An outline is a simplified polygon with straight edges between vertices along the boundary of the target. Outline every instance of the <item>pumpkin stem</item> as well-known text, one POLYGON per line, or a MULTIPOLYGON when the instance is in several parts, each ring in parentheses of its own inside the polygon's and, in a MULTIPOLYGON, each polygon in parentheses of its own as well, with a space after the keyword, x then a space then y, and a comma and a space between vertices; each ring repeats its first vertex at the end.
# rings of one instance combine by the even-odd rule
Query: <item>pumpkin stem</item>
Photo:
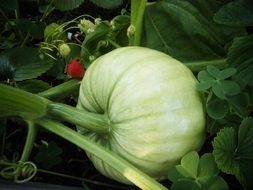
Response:
POLYGON ((135 167, 127 161, 115 153, 96 143, 92 141, 85 136, 67 127, 60 123, 47 119, 36 119, 36 123, 44 128, 78 146, 84 150, 94 155, 109 165, 120 173, 130 181, 134 184, 142 189, 149 190, 168 190, 167 188, 152 178, 135 167))
POLYGON ((48 115, 54 116, 64 120, 72 123, 78 126, 92 131, 96 133, 103 133, 108 134, 110 130, 109 126, 110 128, 108 117, 104 114, 99 114, 90 112, 60 103, 50 103, 48 106, 48 115))
POLYGON ((134 0, 131 0, 131 17, 130 15, 131 24, 129 28, 130 29, 132 29, 132 34, 129 35, 129 45, 132 46, 140 46, 141 40, 142 29, 143 17, 147 1, 148 0, 142 0, 138 1, 134 0))

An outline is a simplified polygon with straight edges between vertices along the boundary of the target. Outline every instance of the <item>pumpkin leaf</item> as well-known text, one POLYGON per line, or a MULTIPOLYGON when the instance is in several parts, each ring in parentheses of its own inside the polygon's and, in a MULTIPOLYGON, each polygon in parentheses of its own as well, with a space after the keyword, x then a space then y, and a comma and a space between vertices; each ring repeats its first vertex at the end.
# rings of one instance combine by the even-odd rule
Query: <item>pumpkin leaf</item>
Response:
POLYGON ((236 70, 237 68, 237 72, 233 77, 234 79, 239 82, 241 87, 243 88, 248 85, 253 86, 253 74, 252 76, 253 70, 253 56, 252 58, 253 52, 253 35, 249 35, 247 36, 235 38, 230 48, 229 49, 227 61, 230 65, 230 66, 235 68, 236 70))
POLYGON ((144 16, 144 20, 142 46, 144 46, 164 52, 185 63, 193 61, 218 59, 225 56, 227 51, 224 46, 233 39, 233 37, 239 34, 245 33, 245 30, 240 28, 232 28, 220 25, 213 21, 213 16, 216 11, 228 1, 215 1, 209 0, 205 1, 191 0, 193 1, 170 0, 164 0, 162 1, 158 1, 147 6, 144 16))
POLYGON ((223 6, 214 16, 214 20, 218 23, 227 25, 232 26, 240 27, 241 26, 253 26, 253 5, 251 0, 241 0, 239 1, 233 1, 223 6))

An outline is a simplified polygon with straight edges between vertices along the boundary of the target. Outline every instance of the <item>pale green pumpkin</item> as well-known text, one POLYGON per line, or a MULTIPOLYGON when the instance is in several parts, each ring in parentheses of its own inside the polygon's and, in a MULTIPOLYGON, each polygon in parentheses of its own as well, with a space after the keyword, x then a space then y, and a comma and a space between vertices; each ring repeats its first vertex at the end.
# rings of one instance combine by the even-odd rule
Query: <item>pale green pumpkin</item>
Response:
MULTIPOLYGON (((191 150, 199 150, 204 142, 205 132, 205 116, 202 97, 196 88, 197 81, 191 71, 183 64, 167 55, 157 51, 141 47, 126 47, 119 48, 95 60, 87 70, 81 84, 78 103, 77 107, 92 112, 102 114, 108 119, 108 134, 98 134, 81 129, 80 132, 87 135, 93 140, 101 144, 121 156, 140 169, 149 175, 157 179, 165 178, 169 169, 180 161, 181 157, 191 150)), ((125 183, 130 183, 123 176, 96 157, 88 153, 88 155, 96 168, 103 174, 118 181, 125 183)))

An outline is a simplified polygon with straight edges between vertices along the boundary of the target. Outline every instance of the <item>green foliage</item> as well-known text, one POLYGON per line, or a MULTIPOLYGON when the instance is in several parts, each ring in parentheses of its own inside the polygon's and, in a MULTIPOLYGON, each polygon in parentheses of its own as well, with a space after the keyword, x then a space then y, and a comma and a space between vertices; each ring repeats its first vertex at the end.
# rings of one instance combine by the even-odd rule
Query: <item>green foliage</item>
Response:
POLYGON ((252 150, 253 144, 253 118, 250 117, 243 120, 240 126, 238 131, 234 128, 225 128, 220 131, 215 138, 213 142, 213 154, 218 167, 222 171, 226 173, 232 174, 237 176, 239 180, 246 189, 252 189, 253 185, 252 181, 250 177, 253 173, 253 148, 252 150))
POLYGON ((8 1, 4 0, 0 0, 0 7, 2 7, 8 10, 14 10, 18 8, 18 0, 10 0, 8 1))
POLYGON ((4 81, 13 80, 14 76, 14 67, 11 65, 9 60, 7 56, 4 55, 0 55, 0 81, 4 81))
POLYGON ((54 4, 54 6, 58 9, 62 11, 66 11, 74 9, 80 6, 84 1, 85 0, 53 0, 54 4))
POLYGON ((253 74, 252 76, 253 70, 253 61, 252 57, 253 53, 253 35, 249 35, 247 36, 235 38, 229 50, 227 61, 230 65, 230 66, 235 68, 237 69, 237 73, 233 76, 234 79, 240 83, 243 88, 247 85, 253 86, 253 74))
POLYGON ((236 0, 238 1, 233 1, 226 4, 214 15, 214 20, 219 23, 222 24, 238 27, 243 26, 253 26, 253 5, 251 0, 236 0))
POLYGON ((123 0, 90 0, 90 1, 100 7, 107 9, 111 9, 118 8, 121 4, 122 6, 123 0))
POLYGON ((214 66, 208 65, 206 70, 204 70, 198 73, 198 79, 200 82, 198 86, 198 89, 202 91, 206 90, 210 88, 211 88, 215 95, 221 99, 226 99, 227 96, 232 96, 238 94, 240 91, 240 86, 235 82, 231 80, 224 80, 227 79, 236 73, 236 69, 232 68, 227 68, 221 71, 215 67, 214 66))
POLYGON ((16 85, 20 88, 32 93, 38 93, 45 90, 49 89, 51 86, 47 83, 41 80, 35 79, 29 79, 31 80, 27 80, 21 81, 16 85))
POLYGON ((207 102, 207 112, 210 117, 214 119, 221 119, 225 117, 229 112, 229 105, 227 101, 215 98, 211 99, 211 100, 207 102))
POLYGON ((206 104, 207 112, 210 117, 214 119, 221 119, 225 117, 229 112, 237 114, 241 116, 247 114, 243 109, 247 106, 248 100, 248 96, 241 93, 241 89, 240 85, 235 81, 230 78, 236 74, 237 70, 233 68, 227 68, 220 70, 213 66, 208 65, 206 69, 199 72, 197 77, 200 82, 197 87, 199 90, 209 94, 209 97, 206 104), (215 96, 211 95, 214 94, 215 96))
POLYGON ((191 1, 169 0, 164 0, 147 6, 144 18, 144 34, 142 42, 142 45, 145 46, 162 51, 184 62, 189 62, 203 60, 218 59, 226 55, 225 45, 231 41, 235 35, 244 33, 244 29, 228 27, 217 24, 212 19, 214 14, 220 6, 226 3, 226 1, 215 1, 211 0, 203 1, 199 1, 195 0, 191 1))
POLYGON ((61 157, 60 157, 62 153, 62 149, 54 142, 44 142, 43 140, 43 144, 40 146, 39 151, 35 157, 35 163, 39 164, 40 165, 45 169, 49 169, 58 164, 62 161, 61 157))
MULTIPOLYGON (((203 94, 206 104, 208 137, 202 150, 203 156, 199 158, 197 152, 191 152, 183 157, 180 165, 175 166, 169 173, 169 178, 173 183, 170 189, 207 189, 211 190, 228 189, 227 183, 218 175, 222 171, 222 176, 235 175, 245 190, 253 189, 253 154, 252 150, 253 144, 253 120, 251 116, 253 109, 253 37, 252 33, 253 19, 253 5, 251 0, 208 0, 204 1, 196 0, 161 0, 147 4, 145 13, 141 45, 164 52, 181 61, 195 72, 200 71, 197 75, 199 82, 198 88, 203 94), (213 141, 212 136, 216 136, 213 141), (213 147, 208 146, 212 143, 213 147)), ((38 10, 43 14, 41 18, 32 16, 24 17, 19 9, 21 1, 15 0, 0 0, 1 17, 0 22, 1 29, 0 36, 0 81, 33 93, 40 93, 51 88, 51 84, 58 84, 64 82, 66 78, 64 71, 66 64, 74 58, 80 59, 86 68, 97 58, 114 49, 129 44, 128 28, 131 20, 128 11, 109 20, 97 19, 92 15, 81 15, 69 21, 54 20, 54 8, 72 16, 77 14, 78 9, 86 0, 66 0, 38 1, 38 10), (65 57, 60 54, 58 46, 63 43, 70 47, 70 53, 65 57), (81 39, 67 39, 67 32, 77 32, 81 39), (91 23, 82 22, 83 19, 91 23)), ((41 144, 35 159, 36 163, 46 169, 60 163, 62 151, 54 142, 41 144)), ((92 3, 105 10, 118 8, 122 5, 123 0, 88 0, 92 3)), ((12 111, 12 104, 4 106, 4 102, 9 101, 16 104, 21 103, 6 96, 2 96, 1 111, 1 117, 13 115, 12 111)), ((74 93, 62 88, 61 93, 57 92, 54 100, 61 101, 74 93)), ((9 124, 5 117, 0 123, 0 135, 9 132, 5 129, 9 124)), ((25 109, 27 113, 33 114, 36 106, 25 107, 20 105, 19 111, 25 109)), ((136 12, 141 8, 135 6, 136 12)), ((27 101, 32 99, 23 97, 27 101)))
POLYGON ((9 67, 13 67, 15 71, 14 74, 13 80, 16 81, 21 81, 23 80, 35 78, 39 76, 47 71, 51 68, 52 64, 53 63, 48 60, 42 60, 39 58, 38 49, 34 48, 16 48, 5 54, 8 56, 8 61, 10 65, 9 67))
POLYGON ((111 22, 107 21, 95 20, 95 24, 94 31, 87 33, 85 39, 82 44, 82 49, 81 56, 84 61, 86 65, 87 68, 91 62, 98 57, 112 50, 121 46, 126 46, 128 43, 128 39, 126 33, 128 27, 130 23, 130 17, 127 15, 119 15, 115 17, 110 21, 111 22))
POLYGON ((200 159, 197 153, 198 152, 192 151, 187 154, 182 158, 181 163, 180 165, 177 165, 169 171, 168 176, 168 177, 173 183, 171 187, 172 190, 182 190, 186 188, 187 186, 187 189, 198 190, 224 190, 228 189, 228 186, 224 180, 219 176, 218 177, 219 171, 213 158, 212 154, 208 153, 204 154, 200 159))
POLYGON ((44 25, 40 22, 36 21, 32 21, 26 18, 19 18, 21 19, 16 19, 15 22, 17 27, 24 35, 28 34, 35 39, 43 39, 43 35, 44 25))

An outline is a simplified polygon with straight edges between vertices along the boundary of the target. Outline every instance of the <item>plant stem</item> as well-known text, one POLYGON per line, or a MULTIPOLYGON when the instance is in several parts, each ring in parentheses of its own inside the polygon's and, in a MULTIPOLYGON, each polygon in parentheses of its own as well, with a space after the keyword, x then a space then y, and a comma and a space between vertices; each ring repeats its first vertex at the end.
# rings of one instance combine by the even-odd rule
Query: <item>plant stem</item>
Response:
POLYGON ((9 86, 8 85, 0 84, 0 106, 1 104, 0 110, 1 116, 5 116, 18 115, 26 119, 33 119, 39 117, 41 117, 45 115, 47 110, 47 106, 50 101, 44 98, 25 91, 20 89, 9 86))
POLYGON ((106 115, 99 114, 90 112, 83 110, 78 109, 74 107, 59 103, 50 103, 48 107, 48 115, 52 115, 70 122, 78 126, 78 127, 82 127, 88 130, 90 130, 97 133, 101 133, 108 134, 110 131, 110 126, 109 121, 106 115))
MULTIPOLYGON (((21 162, 21 165, 25 163, 29 160, 30 155, 33 148, 34 142, 36 138, 37 133, 37 129, 33 121, 29 120, 27 121, 28 125, 28 131, 25 144, 23 150, 22 155, 19 161, 21 162)), ((15 182, 20 183, 25 182, 29 180, 34 176, 36 172, 33 172, 33 175, 31 175, 27 178, 19 180, 21 179, 18 178, 22 177, 22 171, 23 167, 17 167, 15 172, 14 179, 15 182)), ((26 171, 29 173, 31 172, 26 171)))
POLYGON ((142 27, 143 17, 147 1, 148 0, 131 0, 131 16, 130 20, 131 22, 130 27, 133 27, 134 31, 133 30, 133 35, 132 37, 130 33, 129 45, 132 46, 140 46, 141 41, 142 27))
POLYGON ((48 119, 40 119, 36 120, 37 124, 61 137, 78 146, 84 150, 94 155, 115 169, 119 172, 130 181, 142 189, 147 190, 167 190, 167 188, 163 186, 155 180, 136 168, 128 162, 113 152, 98 144, 97 144, 86 137, 71 129, 61 124, 48 119))
POLYGON ((38 95, 42 96, 49 99, 55 99, 59 100, 59 98, 62 99, 72 94, 74 94, 78 92, 81 81, 77 79, 72 79, 68 81, 56 86, 49 89, 45 91, 38 93, 38 95))
POLYGON ((198 72, 206 68, 207 65, 213 65, 218 67, 219 68, 223 68, 227 66, 229 64, 226 61, 226 59, 217 59, 213 60, 206 60, 202 61, 188 62, 183 63, 194 72, 198 72))
POLYGON ((112 46, 116 48, 120 48, 121 46, 114 41, 108 38, 107 40, 112 46))
POLYGON ((32 150, 36 136, 37 136, 37 130, 36 126, 35 126, 33 121, 29 120, 27 121, 28 125, 28 131, 27 135, 26 140, 20 161, 24 162, 28 160, 32 150))

